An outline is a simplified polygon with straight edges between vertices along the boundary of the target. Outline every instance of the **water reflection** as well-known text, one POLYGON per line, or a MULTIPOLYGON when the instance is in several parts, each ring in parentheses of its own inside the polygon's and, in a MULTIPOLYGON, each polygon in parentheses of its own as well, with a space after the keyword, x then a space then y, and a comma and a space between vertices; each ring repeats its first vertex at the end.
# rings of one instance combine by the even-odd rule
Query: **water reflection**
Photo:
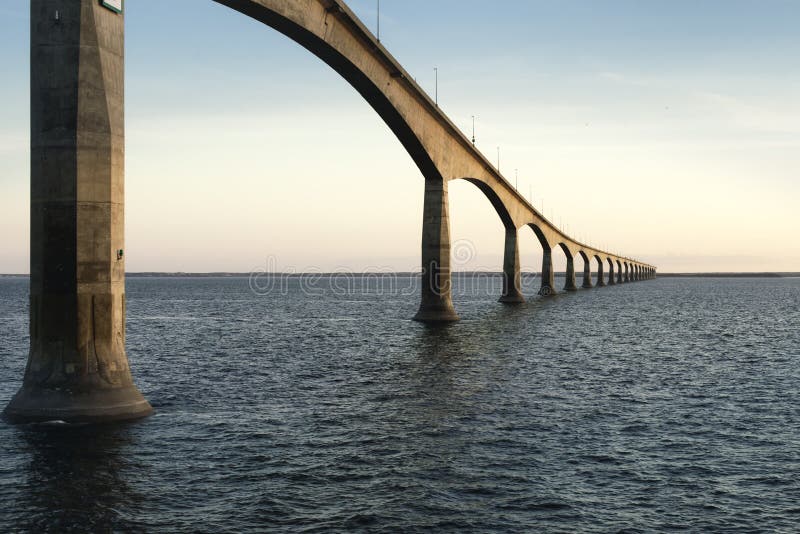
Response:
POLYGON ((143 500, 125 479, 124 473, 134 470, 140 471, 143 466, 132 466, 126 452, 130 447, 132 439, 130 425, 83 426, 49 425, 19 426, 21 452, 29 457, 23 464, 23 481, 18 497, 29 511, 17 518, 16 525, 24 531, 41 532, 59 532, 82 531, 104 532, 116 530, 125 524, 127 529, 131 525, 123 516, 125 508, 134 507, 143 500))

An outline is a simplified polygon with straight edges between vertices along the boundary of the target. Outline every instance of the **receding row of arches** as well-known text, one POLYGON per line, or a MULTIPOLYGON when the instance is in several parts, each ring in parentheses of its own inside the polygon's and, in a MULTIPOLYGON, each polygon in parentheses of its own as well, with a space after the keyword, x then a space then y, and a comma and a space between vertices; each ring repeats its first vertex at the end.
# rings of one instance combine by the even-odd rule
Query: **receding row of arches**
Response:
POLYGON ((547 226, 529 222, 518 227, 505 205, 492 189, 479 180, 464 179, 476 186, 487 197, 500 219, 505 229, 505 242, 503 276, 503 287, 500 302, 517 303, 524 302, 525 298, 522 292, 520 252, 519 242, 522 234, 527 228, 532 231, 541 247, 541 255, 542 261, 539 294, 543 296, 551 296, 563 291, 569 292, 598 287, 611 286, 656 278, 656 268, 625 258, 606 253, 583 245, 562 235, 556 234, 547 226), (563 255, 565 267, 563 274, 564 279, 563 286, 557 287, 555 280, 556 276, 554 261, 559 249, 563 255))
MULTIPOLYGON (((549 242, 544 233, 537 225, 531 223, 525 226, 531 229, 537 237, 542 249, 541 283, 539 294, 543 296, 550 296, 562 291, 574 291, 596 287, 602 287, 652 279, 656 278, 656 269, 651 267, 584 247, 576 247, 574 243, 559 242, 554 245, 549 242), (566 265, 563 275, 565 279, 562 287, 557 287, 555 281, 554 256, 559 248, 563 254, 566 265)), ((519 258, 519 234, 526 229, 507 226, 503 273, 504 277, 503 292, 500 300, 507 303, 524 302, 524 297, 521 290, 521 268, 519 258)))
POLYGON ((214 0, 273 28, 295 41, 325 62, 355 88, 384 121, 406 150, 421 172, 425 182, 421 255, 422 282, 420 307, 415 319, 425 322, 442 322, 458 320, 451 298, 451 254, 448 183, 454 180, 467 180, 483 192, 498 214, 505 229, 504 278, 503 300, 510 301, 521 297, 518 231, 528 225, 534 232, 543 248, 542 275, 540 293, 548 296, 557 292, 552 257, 555 249, 561 248, 567 256, 567 290, 577 289, 574 260, 579 256, 584 259, 584 277, 581 287, 622 283, 652 277, 651 267, 630 258, 622 258, 582 244, 566 235, 531 205, 470 140, 446 115, 435 100, 430 97, 342 1, 312 0, 300 4, 287 0, 214 0), (585 275, 592 262, 597 264, 597 283, 585 275))

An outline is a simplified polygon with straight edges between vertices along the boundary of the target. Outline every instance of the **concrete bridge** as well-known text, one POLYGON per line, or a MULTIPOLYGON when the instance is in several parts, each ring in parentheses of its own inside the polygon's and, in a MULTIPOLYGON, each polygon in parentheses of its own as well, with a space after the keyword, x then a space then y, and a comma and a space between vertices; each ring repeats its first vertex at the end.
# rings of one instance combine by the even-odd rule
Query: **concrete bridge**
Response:
MULTIPOLYGON (((124 16, 122 0, 31 0, 31 244, 30 353, 23 386, 3 413, 11 421, 51 420, 98 421, 143 417, 153 410, 134 385, 125 351, 124 220, 124 16)), ((540 295, 556 294, 552 256, 559 248, 566 257, 566 291, 577 291, 576 258, 583 260, 582 288, 592 288, 591 265, 596 262, 599 287, 655 278, 656 267, 632 258, 620 257, 578 241, 562 232, 526 201, 441 110, 341 0, 214 0, 281 32, 320 58, 351 84, 386 122, 418 166, 425 181, 422 245, 421 304, 415 320, 436 323, 458 320, 451 298, 450 247, 448 184, 453 180, 468 180, 481 190, 492 204, 505 228, 504 281, 501 302, 521 303, 518 233, 526 227, 535 233, 544 251, 540 295)))

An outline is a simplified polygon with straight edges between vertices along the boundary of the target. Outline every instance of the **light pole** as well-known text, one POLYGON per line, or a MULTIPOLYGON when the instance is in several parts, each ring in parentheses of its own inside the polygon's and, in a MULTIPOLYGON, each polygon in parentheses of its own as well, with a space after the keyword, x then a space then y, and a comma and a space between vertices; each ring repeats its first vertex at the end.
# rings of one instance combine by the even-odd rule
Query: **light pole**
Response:
POLYGON ((435 103, 438 108, 438 68, 434 66, 435 76, 435 103))
POLYGON ((472 119, 472 143, 474 147, 476 143, 475 128, 475 117, 473 114, 472 119))

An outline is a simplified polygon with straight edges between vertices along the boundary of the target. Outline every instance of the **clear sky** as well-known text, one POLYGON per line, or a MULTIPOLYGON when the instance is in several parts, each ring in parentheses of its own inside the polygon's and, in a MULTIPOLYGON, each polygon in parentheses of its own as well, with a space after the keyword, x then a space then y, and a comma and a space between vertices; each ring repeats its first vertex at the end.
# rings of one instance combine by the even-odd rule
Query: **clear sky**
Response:
MULTIPOLYGON (((520 190, 574 235, 596 245, 657 264, 661 271, 800 271, 800 2, 793 0, 496 0, 382 0, 381 41, 431 94, 435 67, 439 68, 439 105, 467 133, 476 114, 478 146, 493 160, 500 145, 502 171, 513 182, 518 168, 520 190)), ((126 5, 127 92, 126 257, 128 271, 246 271, 268 264, 281 269, 415 269, 419 266, 423 178, 397 140, 360 96, 320 60, 278 33, 209 0, 127 0, 126 5)), ((4 0, 0 9, 0 272, 28 273, 29 182, 28 1, 4 0)), ((473 185, 458 181, 450 186, 453 241, 468 243, 475 256, 456 269, 500 269, 504 229, 488 202, 473 185)), ((523 232, 522 258, 526 270, 539 270, 541 253, 532 232, 523 232)), ((369 27, 375 28, 376 0, 350 0, 349 5, 369 27)))

